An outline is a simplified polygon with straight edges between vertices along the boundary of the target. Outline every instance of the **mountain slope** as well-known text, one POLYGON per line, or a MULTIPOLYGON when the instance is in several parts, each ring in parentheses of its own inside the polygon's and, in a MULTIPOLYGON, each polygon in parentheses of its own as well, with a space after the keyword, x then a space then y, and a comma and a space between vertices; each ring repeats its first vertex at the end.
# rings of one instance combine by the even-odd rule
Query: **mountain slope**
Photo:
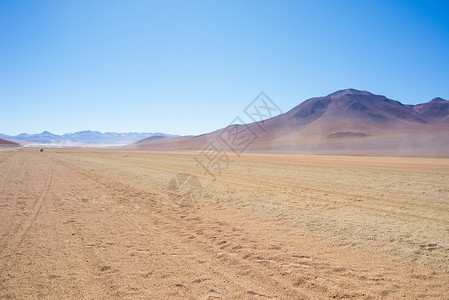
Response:
POLYGON ((379 150, 392 148, 397 149, 408 146, 418 148, 434 147, 443 151, 446 146, 446 140, 449 130, 449 112, 446 107, 449 102, 437 97, 428 103, 417 105, 405 105, 399 102, 380 95, 375 95, 369 92, 352 89, 346 89, 331 94, 327 96, 314 98, 307 100, 285 113, 261 122, 244 125, 234 125, 209 133, 197 136, 189 136, 157 139, 149 138, 140 141, 132 146, 147 149, 201 149, 211 142, 218 147, 223 148, 229 146, 225 138, 231 133, 240 130, 246 131, 239 136, 244 140, 253 140, 249 146, 249 150, 297 151, 314 149, 318 151, 330 149, 334 151, 338 149, 351 150, 356 149, 379 150))
POLYGON ((421 116, 428 119, 436 121, 446 119, 449 115, 449 101, 438 97, 433 99, 427 103, 420 104, 413 106, 414 111, 415 111, 421 116))
POLYGON ((0 138, 0 146, 19 146, 20 144, 7 140, 0 138))

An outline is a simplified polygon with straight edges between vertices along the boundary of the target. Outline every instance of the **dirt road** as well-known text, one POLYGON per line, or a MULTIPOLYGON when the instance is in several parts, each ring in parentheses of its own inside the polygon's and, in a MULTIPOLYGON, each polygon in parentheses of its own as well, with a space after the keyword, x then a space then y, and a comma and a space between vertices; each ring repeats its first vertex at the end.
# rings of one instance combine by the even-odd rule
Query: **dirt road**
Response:
POLYGON ((340 298, 449 298, 449 159, 306 156, 248 154, 237 159, 214 183, 195 165, 194 154, 153 153, 149 152, 82 150, 51 150, 24 149, 0 153, 0 298, 7 298, 171 298, 211 299, 220 298, 291 298, 295 299, 340 298), (197 175, 203 186, 203 196, 190 206, 181 206, 167 198, 167 182, 180 171, 197 175))

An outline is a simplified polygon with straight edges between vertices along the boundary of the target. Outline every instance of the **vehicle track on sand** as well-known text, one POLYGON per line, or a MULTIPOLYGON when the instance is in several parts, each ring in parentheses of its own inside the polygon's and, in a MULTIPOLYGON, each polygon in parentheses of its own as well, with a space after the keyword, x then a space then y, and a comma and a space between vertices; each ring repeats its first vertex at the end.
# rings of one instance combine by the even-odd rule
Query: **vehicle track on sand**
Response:
MULTIPOLYGON (((7 264, 0 268, 0 273, 3 273, 6 269, 11 267, 15 262, 15 258, 18 251, 20 247, 24 240, 25 236, 35 221, 41 210, 43 205, 45 202, 53 180, 53 172, 50 160, 47 156, 44 159, 47 166, 47 170, 45 175, 47 178, 44 185, 42 186, 40 194, 37 196, 35 201, 27 217, 22 220, 14 226, 11 229, 7 236, 7 238, 2 245, 2 250, 1 255, 4 257, 11 258, 7 264)), ((24 185, 29 183, 23 182, 24 185)))
MULTIPOLYGON (((406 193, 395 195, 394 202, 389 199, 385 199, 377 195, 363 195, 358 191, 351 191, 327 184, 323 184, 319 187, 309 183, 306 186, 295 181, 290 178, 285 178, 281 181, 277 180, 258 179, 251 177, 251 174, 238 174, 234 173, 229 176, 222 176, 217 180, 221 183, 230 186, 236 186, 261 192, 273 192, 280 193, 295 198, 302 198, 323 205, 331 205, 341 207, 351 206, 362 210, 366 210, 377 213, 391 214, 404 219, 414 218, 422 220, 427 220, 436 222, 443 225, 449 225, 449 223, 444 216, 439 218, 420 215, 425 212, 429 215, 444 214, 449 213, 449 206, 443 207, 421 206, 416 199, 414 203, 410 203, 410 199, 406 193), (326 195, 326 197, 317 197, 317 195, 326 195), (248 177, 252 178, 248 182, 248 177)), ((107 160, 122 164, 127 167, 151 170, 167 173, 175 175, 185 171, 185 167, 166 167, 162 168, 153 165, 149 166, 141 162, 135 162, 118 157, 102 157, 103 160, 107 160)), ((209 177, 202 175, 197 175, 197 177, 206 182, 210 181, 209 177)), ((273 169, 273 173, 280 171, 273 169)), ((295 204, 291 204, 293 209, 295 204)), ((268 201, 267 204, 273 204, 268 201)))
POLYGON ((0 161, 0 165, 2 177, 0 179, 0 187, 4 185, 13 180, 22 174, 25 167, 23 161, 19 159, 20 155, 20 153, 19 152, 15 152, 10 154, 10 153, 6 154, 4 158, 0 161), (9 169, 12 164, 12 170, 9 169))
MULTIPOLYGON (((135 231, 142 232, 142 225, 146 228, 147 232, 152 232, 167 244, 166 251, 176 249, 175 253, 188 253, 189 259, 185 258, 181 255, 175 254, 165 264, 170 265, 178 265, 186 276, 191 278, 190 282, 184 279, 181 283, 172 283, 175 285, 182 286, 198 296, 213 295, 217 296, 222 293, 239 297, 245 297, 245 295, 259 295, 265 298, 288 297, 305 298, 306 294, 296 287, 288 280, 273 278, 266 274, 267 269, 259 267, 250 260, 235 257, 224 248, 221 242, 207 236, 201 237, 196 234, 210 225, 216 228, 216 234, 223 230, 214 225, 196 221, 201 219, 195 216, 185 217, 195 212, 182 209, 169 201, 163 200, 167 196, 147 192, 122 183, 113 181, 110 177, 103 177, 63 161, 58 162, 77 174, 77 177, 82 178, 94 185, 99 186, 115 195, 114 199, 121 205, 121 214, 120 219, 115 219, 115 225, 124 228, 132 226, 135 231), (227 290, 220 292, 211 288, 207 290, 193 291, 202 280, 212 282, 222 282, 227 284, 227 290), (266 287, 260 287, 258 282, 265 282, 266 287), (267 287, 276 291, 271 293, 267 287), (140 205, 140 209, 134 209, 140 205), (194 262, 200 262, 199 266, 194 262), (197 270, 197 273, 189 270, 197 270)), ((167 270, 168 274, 174 270, 167 270)), ((234 233, 240 234, 240 231, 234 233)))
MULTIPOLYGON (((275 292, 266 291, 255 288, 239 292, 240 297, 246 293, 271 297, 298 297, 306 298, 347 296, 356 297, 375 295, 377 291, 384 289, 384 293, 388 294, 395 290, 394 286, 398 284, 407 285, 407 279, 402 280, 390 278, 380 280, 380 273, 372 277, 367 271, 361 272, 346 265, 322 260, 319 256, 302 253, 290 245, 282 246, 285 242, 276 237, 276 233, 251 232, 247 229, 259 227, 248 220, 245 226, 238 225, 237 216, 231 217, 228 222, 201 214, 195 209, 179 207, 166 200, 166 195, 158 191, 138 188, 117 176, 94 171, 66 161, 59 162, 78 173, 80 177, 86 177, 93 183, 104 186, 106 190, 115 191, 123 196, 116 197, 122 206, 122 211, 128 211, 134 217, 125 223, 132 224, 137 229, 144 223, 156 225, 148 228, 148 232, 157 230, 159 236, 166 240, 173 239, 183 241, 184 246, 174 241, 169 248, 196 250, 206 260, 210 261, 215 274, 219 274, 221 269, 226 269, 225 277, 236 278, 248 276, 259 282, 263 282, 275 292), (352 286, 349 291, 343 292, 343 286, 349 288, 353 282, 364 282, 363 288, 352 286)), ((250 286, 249 281, 238 286, 250 286)), ((183 285, 189 287, 188 283, 182 282, 183 285)), ((189 265, 187 261, 180 264, 189 265)), ((233 295, 228 291, 228 295, 233 295)))
MULTIPOLYGON (((237 177, 207 187, 206 199, 199 201, 195 207, 181 207, 167 197, 164 185, 178 166, 172 165, 172 156, 165 158, 168 166, 166 171, 162 168, 164 163, 142 155, 131 159, 141 159, 148 171, 125 162, 114 162, 103 158, 112 152, 83 152, 90 156, 94 164, 76 158, 77 153, 65 156, 64 150, 50 150, 43 153, 25 150, 17 157, 10 157, 2 163, 8 173, 20 171, 20 175, 0 188, 0 220, 3 246, 0 250, 0 298, 93 299, 119 298, 164 299, 252 299, 395 298, 441 298, 448 293, 447 274, 437 268, 446 262, 423 265, 410 259, 419 255, 442 258, 438 243, 430 240, 424 244, 411 257, 383 251, 387 249, 398 249, 399 244, 382 239, 370 240, 367 236, 379 234, 373 226, 359 227, 345 220, 337 213, 332 215, 333 210, 323 211, 336 220, 335 225, 352 226, 352 230, 341 232, 312 231, 308 226, 305 214, 294 215, 289 196, 282 198, 275 194, 268 200, 273 188, 263 189, 264 177, 247 178, 243 185, 238 185, 238 180, 251 170, 236 164, 237 177), (270 216, 276 208, 266 203, 275 199, 291 213, 288 218, 270 216), (228 189, 236 189, 241 193, 227 205, 217 202, 228 189), (365 244, 351 244, 358 239, 364 239, 365 244), (329 239, 335 235, 339 240, 329 239)), ((304 207, 306 214, 320 213, 321 206, 304 207)), ((422 219, 410 218, 410 226, 421 225, 422 219)), ((190 158, 179 157, 180 166, 191 163, 190 158)), ((393 213, 381 221, 398 218, 393 213)), ((324 176, 329 173, 334 169, 322 168, 324 176)), ((316 218, 317 227, 327 221, 316 218)), ((361 212, 360 218, 370 217, 369 213, 361 212)), ((288 176, 292 174, 277 170, 279 175, 288 176)), ((263 162, 258 167, 265 173, 263 162)), ((295 187, 293 176, 289 182, 295 187)), ((269 173, 276 173, 268 166, 269 173)), ((433 234, 430 228, 425 234, 433 234)), ((429 196, 429 201, 437 200, 429 196)))

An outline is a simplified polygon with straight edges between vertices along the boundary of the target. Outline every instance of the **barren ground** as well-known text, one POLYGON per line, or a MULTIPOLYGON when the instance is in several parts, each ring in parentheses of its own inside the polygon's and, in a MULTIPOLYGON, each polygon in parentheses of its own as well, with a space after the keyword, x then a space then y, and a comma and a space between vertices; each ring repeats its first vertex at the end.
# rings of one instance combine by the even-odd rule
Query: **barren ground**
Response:
POLYGON ((449 298, 449 159, 352 157, 245 154, 238 158, 213 182, 195 165, 194 154, 93 150, 52 150, 25 149, 0 153, 0 298, 183 298, 202 299, 225 298, 410 298, 449 298), (178 172, 189 172, 199 177, 203 187, 203 196, 186 206, 167 197, 167 183, 178 172))

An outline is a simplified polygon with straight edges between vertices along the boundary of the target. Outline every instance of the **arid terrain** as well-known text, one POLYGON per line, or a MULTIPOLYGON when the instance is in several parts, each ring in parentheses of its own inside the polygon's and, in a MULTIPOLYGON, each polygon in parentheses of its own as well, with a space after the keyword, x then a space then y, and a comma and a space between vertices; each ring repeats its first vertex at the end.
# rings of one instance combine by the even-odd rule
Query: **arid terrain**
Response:
POLYGON ((449 159, 429 158, 299 155, 245 153, 240 157, 232 157, 233 163, 213 182, 195 162, 196 153, 173 153, 115 150, 47 149, 43 152, 32 148, 0 152, 0 298, 102 299, 111 297, 153 299, 277 298, 283 299, 354 298, 368 299, 387 298, 428 298, 443 299, 449 296, 449 159), (167 195, 167 184, 177 173, 190 173, 198 177, 203 188, 201 197, 188 202, 175 201, 167 195))
POLYGON ((212 142, 220 148, 238 148, 235 144, 244 144, 246 149, 255 152, 278 152, 302 154, 397 156, 430 157, 449 157, 449 101, 438 97, 419 105, 405 105, 398 101, 390 99, 382 95, 376 95, 366 91, 351 89, 337 91, 326 96, 308 99, 285 113, 280 113, 275 103, 265 96, 258 97, 242 114, 247 116, 229 126, 215 131, 194 136, 183 136, 175 137, 163 136, 149 137, 128 146, 130 149, 135 148, 149 150, 201 150, 212 142), (270 114, 274 110, 274 115, 270 114))

